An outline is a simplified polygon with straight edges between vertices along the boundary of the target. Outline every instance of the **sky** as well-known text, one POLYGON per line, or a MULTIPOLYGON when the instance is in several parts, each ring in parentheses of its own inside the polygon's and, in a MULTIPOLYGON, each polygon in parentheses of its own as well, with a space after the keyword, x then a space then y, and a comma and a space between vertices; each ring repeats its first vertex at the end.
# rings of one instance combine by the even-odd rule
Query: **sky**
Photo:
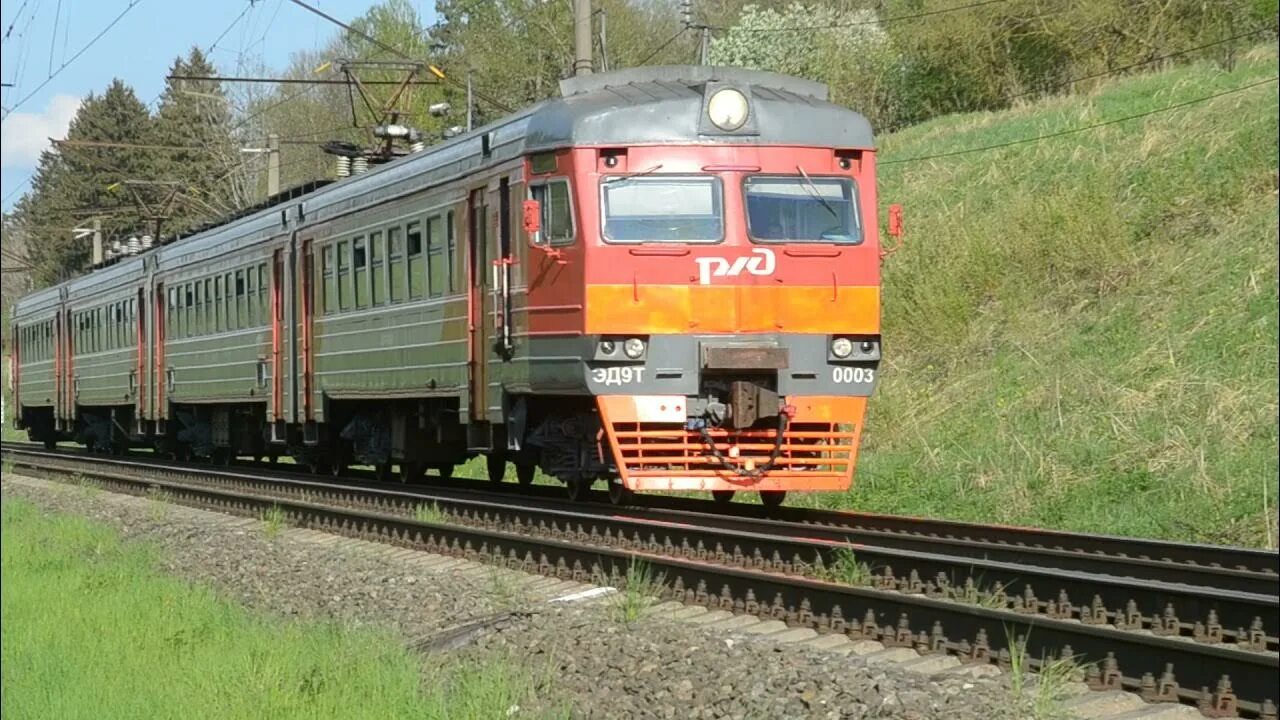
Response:
MULTIPOLYGON (((41 151, 49 146, 49 138, 62 138, 84 95, 103 91, 115 77, 124 80, 154 110, 173 60, 197 45, 206 50, 226 31, 210 54, 222 75, 234 75, 246 66, 254 69, 243 74, 256 74, 260 63, 275 71, 283 70, 293 52, 320 47, 340 29, 287 0, 2 0, 0 10, 0 80, 15 85, 0 90, 5 115, 0 125, 0 193, 6 213, 26 190, 41 151), (79 58, 71 58, 132 4, 131 8, 79 58)), ((364 14, 373 3, 369 0, 308 0, 309 4, 345 22, 364 14)), ((433 20, 434 0, 411 0, 425 23, 433 20)))

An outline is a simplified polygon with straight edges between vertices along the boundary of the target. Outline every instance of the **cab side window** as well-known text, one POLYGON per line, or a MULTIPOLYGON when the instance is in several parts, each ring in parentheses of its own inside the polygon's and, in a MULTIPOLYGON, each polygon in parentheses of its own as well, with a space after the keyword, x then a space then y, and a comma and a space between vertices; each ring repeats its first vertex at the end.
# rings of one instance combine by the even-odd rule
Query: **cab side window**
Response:
POLYGON ((573 243, 573 220, 568 181, 564 180, 552 180, 536 185, 530 185, 530 197, 539 202, 541 216, 539 233, 543 243, 551 245, 568 245, 573 243))

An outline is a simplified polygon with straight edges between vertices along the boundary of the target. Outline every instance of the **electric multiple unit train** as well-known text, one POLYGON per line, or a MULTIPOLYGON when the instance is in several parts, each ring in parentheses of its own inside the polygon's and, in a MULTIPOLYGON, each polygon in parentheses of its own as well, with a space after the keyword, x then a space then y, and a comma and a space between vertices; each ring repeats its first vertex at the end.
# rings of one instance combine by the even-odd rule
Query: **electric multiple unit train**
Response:
POLYGON ((860 114, 828 102, 824 85, 769 73, 712 67, 662 67, 576 77, 562 82, 562 95, 476 130, 339 181, 280 195, 234 219, 21 298, 13 313, 16 424, 37 441, 74 440, 104 451, 149 446, 181 457, 290 456, 320 473, 365 464, 412 481, 483 454, 491 479, 502 480, 511 462, 520 483, 532 483, 537 469, 563 482, 575 498, 602 480, 616 503, 637 491, 706 490, 722 501, 747 490, 776 506, 789 491, 845 491, 852 479, 866 407, 880 365, 880 269, 875 156, 870 125, 860 114))

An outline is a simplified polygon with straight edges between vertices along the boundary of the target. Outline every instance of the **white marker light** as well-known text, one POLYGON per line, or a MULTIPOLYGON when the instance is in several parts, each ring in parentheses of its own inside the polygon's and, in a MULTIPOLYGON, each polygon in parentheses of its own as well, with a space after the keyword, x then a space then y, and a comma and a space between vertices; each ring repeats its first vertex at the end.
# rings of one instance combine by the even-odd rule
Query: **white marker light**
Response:
POLYGON ((840 337, 834 339, 831 344, 831 351, 833 355, 839 358, 846 358, 850 356, 853 350, 853 345, 851 339, 840 337))
POLYGON ((639 338, 630 338, 625 341, 623 348, 625 354, 632 359, 638 359, 642 357, 645 351, 645 341, 639 338))
POLYGON ((722 130, 729 131, 737 130, 744 125, 748 117, 749 111, 748 101, 743 93, 735 89, 727 88, 718 91, 712 95, 707 108, 708 116, 715 125, 722 130))

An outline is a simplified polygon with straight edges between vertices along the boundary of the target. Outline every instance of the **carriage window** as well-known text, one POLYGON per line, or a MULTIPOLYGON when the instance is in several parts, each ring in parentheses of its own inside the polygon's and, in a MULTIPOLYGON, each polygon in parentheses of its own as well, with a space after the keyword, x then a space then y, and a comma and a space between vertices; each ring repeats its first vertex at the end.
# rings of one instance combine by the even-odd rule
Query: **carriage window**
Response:
POLYGON ((444 294, 446 283, 446 267, 444 255, 445 236, 442 216, 436 215, 427 220, 427 256, 428 280, 428 294, 432 297, 438 297, 444 294))
POLYGON ((552 245, 567 245, 573 243, 573 227, 568 182, 564 180, 555 180, 543 184, 530 186, 530 197, 540 203, 541 223, 540 237, 542 242, 552 245))
POLYGON ((365 237, 358 237, 352 240, 353 252, 354 300, 355 308, 364 308, 368 303, 368 290, 367 285, 368 277, 368 261, 365 237))
POLYGON ((214 309, 215 331, 220 332, 225 329, 225 311, 223 303, 223 293, 224 281, 223 276, 219 275, 214 278, 214 309))
POLYGON ((400 227, 387 228, 389 280, 389 300, 393 303, 403 300, 405 295, 404 247, 400 227))
POLYGON ((350 267, 349 242, 342 241, 337 244, 337 272, 338 294, 338 307, 341 312, 350 308, 352 303, 352 293, 350 267))
POLYGON ((258 282, 258 324, 262 325, 266 324, 268 316, 267 293, 267 286, 266 263, 260 263, 257 268, 258 282))
POLYGON ((321 263, 323 295, 323 310, 325 314, 333 314, 337 309, 337 293, 334 256, 335 246, 330 244, 323 247, 321 263))
POLYGON ((207 333, 207 318, 206 311, 208 303, 204 281, 197 281, 195 284, 195 295, 196 317, 194 334, 201 336, 207 333))
POLYGON ((408 224, 406 231, 409 281, 408 285, 410 298, 418 298, 423 296, 424 268, 424 260, 422 250, 422 234, 421 225, 417 220, 408 224))
POLYGON ((185 300, 184 307, 183 332, 183 337, 190 337, 195 335, 195 289, 192 283, 185 284, 185 300))
POLYGON ((248 326, 246 290, 246 280, 244 276, 244 269, 235 271, 235 329, 241 329, 248 326))
POLYGON ((245 270, 246 290, 246 313, 244 319, 244 324, 247 328, 258 324, 257 313, 257 294, 256 287, 257 267, 250 267, 245 270))
POLYGON ((459 273, 456 269, 456 244, 454 220, 455 215, 453 211, 449 211, 446 216, 446 227, 447 243, 446 247, 447 255, 447 262, 449 285, 450 292, 455 292, 458 290, 455 279, 459 273))
POLYGON ((214 332, 214 326, 213 283, 211 278, 206 278, 202 281, 204 301, 201 309, 203 333, 208 334, 214 332))
POLYGON ((381 231, 370 232, 369 239, 371 298, 372 305, 377 306, 382 305, 385 301, 385 273, 383 239, 381 231))
POLYGON ((816 177, 750 177, 743 184, 749 236, 757 242, 805 242, 858 244, 863 238, 858 216, 856 187, 850 178, 816 177))
POLYGON ((622 243, 661 242, 666 243, 704 243, 721 241, 724 234, 721 181, 716 177, 631 176, 619 176, 602 180, 603 234, 607 242, 622 243))

